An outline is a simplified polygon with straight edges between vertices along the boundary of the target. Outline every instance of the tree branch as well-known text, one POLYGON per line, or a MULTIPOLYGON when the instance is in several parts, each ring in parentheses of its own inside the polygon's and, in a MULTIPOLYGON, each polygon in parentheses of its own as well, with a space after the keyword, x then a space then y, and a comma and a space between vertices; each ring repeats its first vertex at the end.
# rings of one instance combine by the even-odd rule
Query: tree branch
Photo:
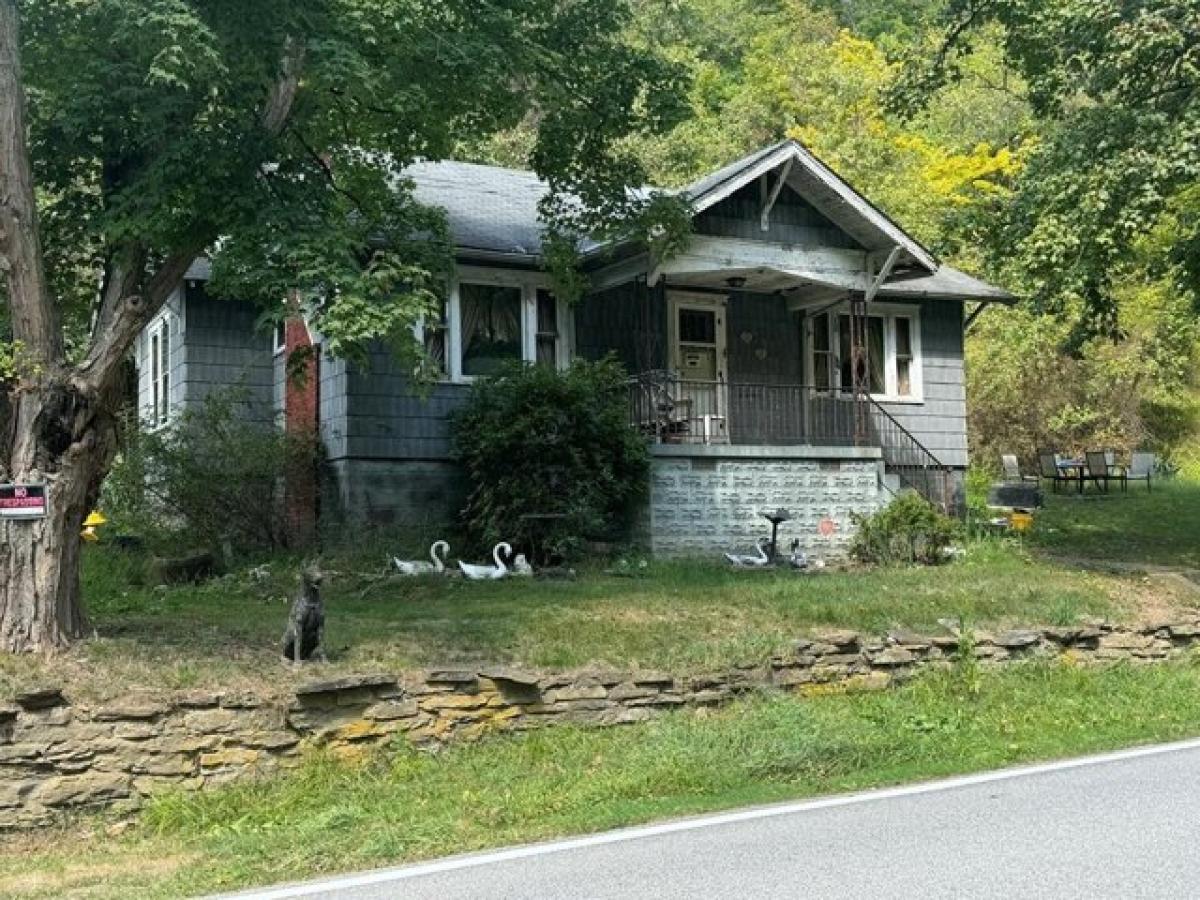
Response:
MULTIPOLYGON (((76 370, 77 382, 82 389, 102 392, 111 386, 136 337, 150 322, 180 283, 194 260, 205 252, 219 235, 205 231, 196 232, 192 239, 173 249, 146 283, 139 289, 146 256, 144 251, 137 247, 113 272, 106 289, 88 353, 76 370)), ((289 36, 284 43, 277 81, 270 87, 261 115, 262 126, 273 136, 278 136, 286 125, 295 101, 305 54, 304 46, 289 36)), ((0 0, 1 6, 14 0, 0 0)))
POLYGON ((21 342, 33 362, 49 367, 57 366, 63 360, 63 338, 57 309, 51 298, 45 274, 24 116, 24 93, 21 78, 19 19, 16 0, 0 0, 0 273, 7 281, 14 339, 21 342))
POLYGON ((263 126, 272 136, 281 133, 288 120, 299 86, 301 72, 305 56, 305 47, 291 35, 285 39, 280 62, 278 78, 269 91, 262 115, 263 126))

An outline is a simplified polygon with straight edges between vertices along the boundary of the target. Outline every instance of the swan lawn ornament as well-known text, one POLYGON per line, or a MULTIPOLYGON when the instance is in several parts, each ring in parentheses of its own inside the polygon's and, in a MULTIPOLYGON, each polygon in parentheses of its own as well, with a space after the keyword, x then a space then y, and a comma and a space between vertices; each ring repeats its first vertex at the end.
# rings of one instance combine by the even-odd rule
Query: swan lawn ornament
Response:
POLYGON ((430 546, 430 557, 433 562, 402 560, 394 557, 392 561, 393 565, 399 574, 406 576, 414 576, 444 573, 446 569, 445 564, 445 557, 449 551, 449 544, 442 539, 430 546), (442 554, 439 558, 439 549, 442 554))
POLYGON ((791 568, 798 570, 806 570, 809 566, 809 561, 801 549, 799 539, 794 539, 791 545, 791 553, 788 561, 791 568))
POLYGON ((512 557, 512 548, 508 543, 500 542, 493 549, 494 566, 468 564, 460 560, 458 564, 464 576, 472 580, 494 580, 501 579, 507 576, 509 572, 502 559, 502 555, 512 557))
POLYGON ((770 559, 766 553, 764 548, 771 543, 768 538, 760 538, 756 543, 757 555, 740 555, 729 553, 724 554, 726 560, 735 567, 742 568, 758 568, 765 567, 770 563, 770 559))
POLYGON ((534 576, 534 571, 524 554, 517 554, 514 559, 511 573, 513 576, 530 577, 534 576))

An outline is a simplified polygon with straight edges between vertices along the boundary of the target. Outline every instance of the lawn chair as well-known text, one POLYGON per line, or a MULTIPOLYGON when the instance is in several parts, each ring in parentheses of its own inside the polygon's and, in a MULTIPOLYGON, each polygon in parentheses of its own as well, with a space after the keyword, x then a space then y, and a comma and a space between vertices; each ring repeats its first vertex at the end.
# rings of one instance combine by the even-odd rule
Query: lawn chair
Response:
POLYGON ((1145 480, 1148 492, 1151 492, 1151 479, 1157 462, 1155 454, 1146 452, 1136 452, 1132 454, 1131 463, 1126 473, 1126 482, 1133 480, 1145 480))
POLYGON ((1092 481, 1098 489, 1102 488, 1107 493, 1111 481, 1117 481, 1121 483, 1123 490, 1127 490, 1127 479, 1125 470, 1118 466, 1111 466, 1108 460, 1108 455, 1103 451, 1086 451, 1085 456, 1086 465, 1085 470, 1086 478, 1092 481))
POLYGON ((1004 480, 1009 483, 1038 482, 1040 478, 1036 475, 1023 475, 1020 470, 1019 462, 1015 454, 1002 454, 1001 457, 1004 476, 1004 480))
POLYGON ((1082 487, 1081 479, 1066 474, 1059 468, 1056 454, 1050 451, 1038 451, 1039 470, 1040 478, 1051 481, 1052 492, 1057 493, 1059 484, 1079 481, 1081 491, 1082 487))

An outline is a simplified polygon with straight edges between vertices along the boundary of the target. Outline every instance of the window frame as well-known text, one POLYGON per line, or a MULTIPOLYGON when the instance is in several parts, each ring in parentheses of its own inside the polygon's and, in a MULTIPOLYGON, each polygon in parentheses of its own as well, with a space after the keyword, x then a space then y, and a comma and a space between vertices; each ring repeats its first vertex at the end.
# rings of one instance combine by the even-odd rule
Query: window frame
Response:
MULTIPOLYGON (((438 378, 439 383, 470 384, 478 377, 462 373, 463 359, 462 311, 460 289, 461 284, 474 284, 521 289, 521 358, 524 363, 536 364, 538 339, 538 290, 553 291, 552 280, 546 273, 498 270, 481 267, 460 266, 447 286, 444 330, 445 366, 438 378)), ((573 315, 568 303, 555 296, 557 333, 555 355, 555 368, 561 371, 569 365, 573 354, 573 315)), ((417 322, 415 336, 423 349, 425 343, 425 321, 423 316, 417 322)))
MULTIPOLYGON (((923 381, 924 360, 921 343, 921 326, 919 307, 900 304, 872 303, 867 312, 868 318, 874 317, 883 320, 884 354, 884 392, 869 395, 877 402, 900 404, 924 404, 923 381), (910 394, 900 396, 897 360, 897 334, 895 322, 900 318, 908 321, 910 344, 910 394)), ((842 303, 805 313, 805 343, 804 366, 806 384, 816 387, 815 370, 814 320, 826 314, 829 337, 828 351, 823 351, 827 357, 829 368, 829 386, 818 390, 834 394, 849 391, 851 386, 842 384, 840 337, 839 333, 841 317, 850 314, 850 303, 842 303)))
POLYGON ((181 336, 181 318, 165 307, 147 326, 144 333, 146 369, 146 375, 149 381, 150 404, 148 416, 143 413, 143 422, 149 431, 156 431, 169 425, 174 416, 175 409, 171 396, 172 378, 170 354, 172 348, 181 336), (164 345, 166 350, 165 357, 163 351, 164 345))

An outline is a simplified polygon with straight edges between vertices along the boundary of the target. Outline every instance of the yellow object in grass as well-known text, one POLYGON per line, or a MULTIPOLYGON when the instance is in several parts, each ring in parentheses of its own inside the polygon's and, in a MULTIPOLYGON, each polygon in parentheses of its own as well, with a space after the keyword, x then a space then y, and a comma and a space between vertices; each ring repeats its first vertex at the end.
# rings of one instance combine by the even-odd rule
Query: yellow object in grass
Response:
POLYGON ((1033 527, 1033 515, 1028 512, 1020 510, 1015 510, 1010 513, 1009 518, 1010 525, 1013 530, 1019 532, 1027 532, 1033 527))
POLYGON ((103 515, 99 510, 93 510, 88 516, 83 524, 84 526, 81 536, 84 541, 91 542, 97 542, 99 537, 95 529, 99 526, 106 524, 108 520, 103 515))

